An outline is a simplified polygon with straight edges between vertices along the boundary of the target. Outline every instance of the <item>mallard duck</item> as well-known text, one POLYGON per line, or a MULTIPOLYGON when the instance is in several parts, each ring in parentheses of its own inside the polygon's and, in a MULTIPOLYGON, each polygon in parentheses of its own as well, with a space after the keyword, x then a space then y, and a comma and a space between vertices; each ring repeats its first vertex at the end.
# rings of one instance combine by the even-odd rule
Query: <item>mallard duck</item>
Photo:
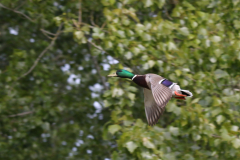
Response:
POLYGON ((182 90, 179 85, 168 80, 156 74, 151 74, 151 73, 143 75, 136 75, 126 70, 122 69, 121 70, 117 70, 116 73, 108 75, 109 77, 113 77, 128 78, 130 79, 138 85, 144 88, 144 101, 146 117, 149 125, 152 126, 156 124, 163 113, 165 109, 165 107, 169 100, 173 97, 177 99, 185 100, 185 97, 192 97, 192 93, 190 91, 186 90, 182 90))

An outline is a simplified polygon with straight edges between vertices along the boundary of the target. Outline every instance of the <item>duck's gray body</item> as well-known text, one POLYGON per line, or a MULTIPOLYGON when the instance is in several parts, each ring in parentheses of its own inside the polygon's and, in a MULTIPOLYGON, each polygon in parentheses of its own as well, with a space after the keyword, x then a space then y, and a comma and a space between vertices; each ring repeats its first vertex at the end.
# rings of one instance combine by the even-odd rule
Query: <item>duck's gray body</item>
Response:
POLYGON ((192 97, 192 93, 189 91, 185 90, 181 90, 180 86, 175 83, 171 83, 168 85, 164 82, 165 78, 155 74, 147 74, 145 75, 135 75, 132 79, 133 82, 144 88, 144 98, 145 110, 148 123, 151 126, 157 123, 158 120, 163 113, 165 109, 165 107, 169 100, 173 97, 179 99, 186 99, 183 97, 192 97))
POLYGON ((163 113, 165 109, 165 107, 169 100, 173 97, 177 99, 185 99, 185 97, 192 97, 192 93, 191 92, 186 90, 182 90, 179 85, 168 80, 160 76, 155 74, 137 75, 134 74, 126 70, 122 69, 115 71, 117 72, 109 75, 107 76, 111 77, 115 77, 126 78, 132 79, 133 82, 144 88, 144 96, 145 110, 148 123, 151 126, 157 123, 158 120, 163 113))

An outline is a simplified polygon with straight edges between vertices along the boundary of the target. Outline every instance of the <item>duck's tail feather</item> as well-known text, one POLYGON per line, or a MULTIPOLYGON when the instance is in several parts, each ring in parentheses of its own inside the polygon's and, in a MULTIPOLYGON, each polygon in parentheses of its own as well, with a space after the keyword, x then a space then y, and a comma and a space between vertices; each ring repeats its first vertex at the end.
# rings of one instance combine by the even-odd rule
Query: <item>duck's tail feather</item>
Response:
POLYGON ((181 90, 181 93, 187 97, 192 97, 193 95, 190 91, 186 90, 182 90, 181 88, 180 92, 181 90))

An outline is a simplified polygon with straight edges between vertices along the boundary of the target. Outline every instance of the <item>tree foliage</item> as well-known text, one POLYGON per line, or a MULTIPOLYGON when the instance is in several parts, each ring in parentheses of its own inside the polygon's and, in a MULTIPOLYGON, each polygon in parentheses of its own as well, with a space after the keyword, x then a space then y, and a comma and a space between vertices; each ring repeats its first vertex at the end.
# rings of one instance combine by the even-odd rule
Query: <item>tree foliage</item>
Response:
POLYGON ((187 160, 208 159, 230 160, 240 158, 240 148, 239 127, 240 123, 239 104, 239 80, 240 41, 239 37, 240 21, 240 1, 214 0, 201 0, 197 1, 189 0, 100 0, 58 1, 50 0, 46 1, 36 0, 30 1, 2 0, 0 4, 0 17, 1 21, 0 36, 0 94, 0 159, 110 159, 114 160, 129 159, 161 159, 166 160, 183 159, 187 160), (128 80, 116 78, 107 79, 107 75, 121 68, 125 68, 137 74, 155 73, 179 84, 184 89, 192 91, 194 97, 185 101, 172 100, 167 104, 165 112, 155 127, 148 126, 145 115, 142 89, 128 80))

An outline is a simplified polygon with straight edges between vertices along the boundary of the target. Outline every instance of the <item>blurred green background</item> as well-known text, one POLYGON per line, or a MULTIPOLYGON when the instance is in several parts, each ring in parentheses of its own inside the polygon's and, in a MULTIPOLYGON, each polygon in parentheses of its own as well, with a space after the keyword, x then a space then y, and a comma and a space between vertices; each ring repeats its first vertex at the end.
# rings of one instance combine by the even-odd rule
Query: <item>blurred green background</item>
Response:
POLYGON ((239 134, 240 116, 239 112, 240 88, 239 82, 240 78, 240 0, 87 0, 1 0, 0 5, 0 159, 9 160, 27 160, 31 159, 48 160, 72 159, 77 160, 143 160, 147 159, 154 160, 240 160, 240 141, 239 134), (153 127, 148 126, 145 115, 142 89, 129 80, 117 78, 108 79, 107 75, 123 68, 138 74, 154 73, 160 75, 180 84, 183 89, 190 90, 195 97, 182 101, 173 99, 167 104, 165 113, 160 119, 158 124, 153 127))

